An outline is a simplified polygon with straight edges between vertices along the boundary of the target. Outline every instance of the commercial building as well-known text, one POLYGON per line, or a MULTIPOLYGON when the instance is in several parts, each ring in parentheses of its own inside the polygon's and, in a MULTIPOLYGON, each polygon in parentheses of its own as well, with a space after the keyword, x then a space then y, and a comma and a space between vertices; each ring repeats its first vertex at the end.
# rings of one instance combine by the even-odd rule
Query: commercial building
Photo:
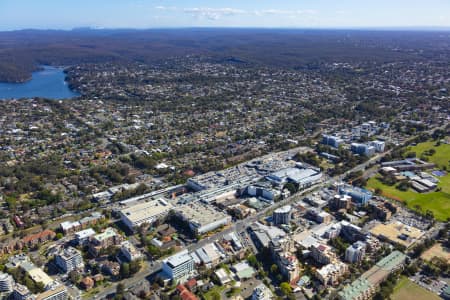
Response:
POLYGON ((82 255, 80 251, 72 247, 69 247, 64 249, 59 253, 55 256, 55 262, 58 267, 64 272, 67 273, 76 270, 84 268, 84 264, 82 255))
POLYGON ((182 206, 175 209, 176 214, 183 220, 188 223, 191 230, 196 234, 202 234, 216 229, 222 226, 227 225, 231 223, 231 216, 224 213, 216 210, 210 206, 198 203, 191 203, 182 206))
POLYGON ((286 224, 288 225, 290 222, 291 218, 291 214, 292 208, 290 205, 287 205, 277 209, 273 212, 272 219, 273 223, 277 225, 286 224))
POLYGON ((165 274, 171 279, 175 281, 182 281, 186 280, 189 275, 194 271, 194 261, 192 257, 186 249, 164 260, 163 261, 162 269, 165 274))
POLYGON ((129 207, 125 208, 120 211, 121 221, 131 230, 132 230, 138 227, 142 224, 151 224, 169 212, 173 207, 169 202, 162 198, 157 199, 146 202, 139 203, 129 207))
POLYGON ((23 254, 19 254, 9 258, 8 262, 5 267, 12 268, 19 268, 28 274, 32 280, 36 283, 42 283, 43 286, 46 287, 53 283, 54 280, 46 274, 43 270, 32 263, 27 255, 23 254))
POLYGON ((273 295, 271 291, 268 287, 261 283, 257 286, 255 288, 252 294, 251 299, 252 300, 269 300, 274 299, 273 295))
POLYGON ((365 243, 361 241, 357 241, 346 249, 345 256, 345 260, 350 263, 357 263, 361 262, 364 257, 366 248, 366 243, 365 243))
POLYGON ((196 250, 195 253, 199 258, 203 264, 209 267, 211 267, 218 264, 221 260, 221 259, 225 258, 225 254, 217 247, 215 243, 209 243, 199 249, 196 250))
POLYGON ((0 292, 5 292, 7 293, 12 292, 13 288, 14 281, 11 275, 4 273, 0 272, 0 292))
POLYGON ((36 300, 65 300, 69 299, 69 296, 66 287, 60 284, 56 283, 54 285, 48 288, 45 292, 41 293, 36 296, 36 300))
POLYGON ((277 185, 283 185, 288 182, 291 182, 297 184, 301 190, 302 189, 308 187, 317 182, 322 178, 322 174, 319 169, 305 167, 299 163, 296 167, 292 167, 288 168, 272 173, 265 178, 277 185))
POLYGON ((28 274, 32 280, 36 283, 42 283, 44 287, 47 287, 53 283, 54 281, 51 277, 46 274, 42 269, 35 266, 33 266, 35 267, 27 271, 28 274))
POLYGON ((266 186, 262 184, 256 185, 250 185, 245 189, 245 193, 250 196, 257 197, 267 202, 272 202, 281 195, 281 192, 271 187, 270 183, 266 186))

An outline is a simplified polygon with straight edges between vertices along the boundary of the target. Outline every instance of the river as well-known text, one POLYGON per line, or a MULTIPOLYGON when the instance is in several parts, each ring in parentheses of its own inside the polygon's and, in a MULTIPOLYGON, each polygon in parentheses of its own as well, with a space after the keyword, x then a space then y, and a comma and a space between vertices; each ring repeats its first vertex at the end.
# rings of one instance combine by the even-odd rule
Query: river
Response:
POLYGON ((0 82, 0 99, 15 99, 39 97, 53 99, 62 99, 73 98, 80 95, 76 92, 71 90, 68 84, 65 80, 65 76, 64 69, 59 67, 46 66, 42 66, 43 69, 32 73, 32 79, 23 83, 8 83, 0 82))

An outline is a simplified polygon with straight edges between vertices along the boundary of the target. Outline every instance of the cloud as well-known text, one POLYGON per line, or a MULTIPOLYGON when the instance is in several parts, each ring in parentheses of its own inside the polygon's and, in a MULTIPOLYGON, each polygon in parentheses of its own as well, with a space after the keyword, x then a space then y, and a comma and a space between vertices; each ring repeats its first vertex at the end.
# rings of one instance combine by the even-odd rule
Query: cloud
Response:
POLYGON ((156 6, 155 9, 167 11, 174 11, 178 9, 177 7, 173 6, 156 6))
POLYGON ((198 8, 188 8, 184 9, 184 13, 190 14, 196 17, 202 18, 206 18, 212 20, 217 20, 225 16, 231 16, 241 14, 245 14, 246 12, 245 10, 230 8, 215 8, 202 7, 198 8))
POLYGON ((292 16, 309 15, 313 15, 317 13, 317 11, 315 10, 310 9, 302 10, 289 10, 271 9, 267 9, 265 10, 258 10, 254 11, 254 14, 258 16, 269 15, 281 15, 292 16))

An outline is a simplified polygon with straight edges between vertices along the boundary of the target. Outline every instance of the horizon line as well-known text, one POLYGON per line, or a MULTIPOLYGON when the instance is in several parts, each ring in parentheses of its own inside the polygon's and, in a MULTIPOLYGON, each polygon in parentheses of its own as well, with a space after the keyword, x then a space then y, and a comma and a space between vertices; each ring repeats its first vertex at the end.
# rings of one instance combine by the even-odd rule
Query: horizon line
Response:
POLYGON ((209 29, 224 30, 231 29, 254 30, 348 30, 363 31, 367 30, 384 31, 440 31, 450 31, 450 26, 353 26, 325 27, 280 27, 272 26, 268 27, 258 26, 189 26, 163 27, 148 27, 144 28, 134 27, 110 27, 81 26, 64 29, 62 28, 32 28, 34 27, 17 29, 0 29, 0 32, 9 32, 32 31, 64 31, 66 32, 88 30, 94 31, 123 30, 137 31, 156 30, 178 30, 209 29))

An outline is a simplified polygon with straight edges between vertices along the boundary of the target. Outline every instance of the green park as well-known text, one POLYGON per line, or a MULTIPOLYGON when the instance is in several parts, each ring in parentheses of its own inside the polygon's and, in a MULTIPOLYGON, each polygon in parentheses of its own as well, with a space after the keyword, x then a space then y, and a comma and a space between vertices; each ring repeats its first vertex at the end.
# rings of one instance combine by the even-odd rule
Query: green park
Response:
POLYGON ((405 156, 414 156, 435 164, 437 169, 447 171, 444 176, 438 177, 439 181, 437 188, 433 191, 425 193, 419 193, 415 191, 410 187, 406 189, 400 187, 400 183, 389 185, 383 182, 382 175, 379 174, 369 179, 366 186, 367 188, 380 194, 388 198, 396 200, 404 203, 411 209, 422 212, 431 211, 436 219, 440 221, 446 221, 450 216, 450 145, 433 141, 421 143, 414 146, 407 147, 404 152, 405 156))

